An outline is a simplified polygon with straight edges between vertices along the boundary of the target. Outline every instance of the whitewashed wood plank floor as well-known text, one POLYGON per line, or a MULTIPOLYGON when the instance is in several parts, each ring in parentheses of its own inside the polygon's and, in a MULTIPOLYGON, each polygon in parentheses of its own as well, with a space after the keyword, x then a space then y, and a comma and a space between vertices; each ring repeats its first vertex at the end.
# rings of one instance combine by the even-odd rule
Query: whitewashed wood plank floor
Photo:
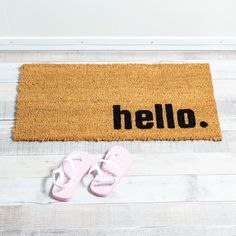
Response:
POLYGON ((236 236, 236 65, 236 51, 203 51, 195 52, 187 51, 183 52, 159 51, 110 51, 90 51, 86 52, 72 51, 50 51, 7 52, 1 51, 0 56, 0 235, 83 235, 90 236, 111 235, 118 236, 134 235, 193 236, 197 235, 212 236, 236 236), (101 158, 104 152, 117 142, 13 142, 11 138, 11 132, 14 122, 16 95, 19 73, 19 66, 24 63, 206 63, 210 64, 221 126, 223 134, 223 142, 199 141, 189 141, 169 142, 165 141, 131 142, 118 142, 126 147, 133 153, 134 161, 131 170, 114 192, 108 198, 98 198, 91 195, 87 192, 85 187, 81 186, 72 201, 68 203, 59 203, 49 197, 51 182, 47 178, 52 170, 57 166, 62 158, 71 151, 78 149, 91 152, 95 161, 101 158))

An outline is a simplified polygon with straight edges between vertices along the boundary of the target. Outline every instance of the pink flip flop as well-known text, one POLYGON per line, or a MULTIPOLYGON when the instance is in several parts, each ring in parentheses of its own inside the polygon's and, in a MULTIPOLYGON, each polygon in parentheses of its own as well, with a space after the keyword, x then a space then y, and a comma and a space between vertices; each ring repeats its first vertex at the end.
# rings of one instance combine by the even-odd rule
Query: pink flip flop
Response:
POLYGON ((89 187, 91 192, 96 195, 99 196, 103 197, 107 196, 110 192, 112 192, 115 187, 121 178, 125 175, 129 168, 131 164, 132 159, 131 155, 128 150, 122 147, 118 146, 113 146, 106 155, 105 158, 100 160, 95 166, 90 169, 89 174, 91 175, 92 171, 98 173, 92 181, 89 187))
POLYGON ((84 152, 73 152, 66 157, 65 157, 60 167, 52 172, 53 182, 54 180, 54 185, 52 189, 52 197, 57 200, 62 201, 69 201, 69 200, 73 195, 78 185, 82 179, 88 172, 91 167, 92 163, 92 160, 89 154, 84 152))

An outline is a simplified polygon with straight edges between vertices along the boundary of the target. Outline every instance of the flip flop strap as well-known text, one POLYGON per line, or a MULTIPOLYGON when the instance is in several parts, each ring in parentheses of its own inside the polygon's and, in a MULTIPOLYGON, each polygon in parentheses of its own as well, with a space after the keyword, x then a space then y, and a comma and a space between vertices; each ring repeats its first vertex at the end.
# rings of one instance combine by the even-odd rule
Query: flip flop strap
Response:
POLYGON ((96 171, 98 176, 99 177, 94 178, 93 181, 98 182, 100 184, 107 184, 111 185, 116 182, 119 177, 120 175, 121 177, 122 172, 118 164, 117 165, 114 161, 103 159, 101 160, 99 160, 97 164, 93 167, 90 169, 89 174, 90 176, 92 172, 96 171), (102 171, 100 164, 102 163, 105 163, 115 168, 115 169, 118 173, 116 174, 112 173, 112 176, 108 177, 101 177, 102 171))
POLYGON ((75 181, 75 175, 76 169, 75 167, 74 160, 80 160, 80 158, 71 157, 69 156, 64 159, 60 167, 52 171, 52 176, 54 185, 61 188, 65 188, 65 186, 68 186, 74 183, 75 181), (68 175, 66 176, 70 178, 69 179, 67 182, 63 183, 65 176, 65 172, 64 168, 65 162, 69 162, 69 166, 71 167, 71 174, 69 177, 68 175), (57 182, 58 178, 60 182, 59 183, 57 182))

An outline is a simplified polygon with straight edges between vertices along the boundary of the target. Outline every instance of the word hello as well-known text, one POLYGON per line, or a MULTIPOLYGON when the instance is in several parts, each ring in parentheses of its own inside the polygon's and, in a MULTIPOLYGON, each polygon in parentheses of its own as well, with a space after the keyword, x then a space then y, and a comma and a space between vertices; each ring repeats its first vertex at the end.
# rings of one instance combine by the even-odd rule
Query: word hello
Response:
MULTIPOLYGON (((173 108, 172 104, 165 104, 165 120, 164 115, 163 108, 162 104, 155 104, 154 107, 155 111, 154 113, 148 110, 139 110, 135 112, 135 119, 136 127, 140 129, 150 129, 154 127, 154 123, 156 128, 160 129, 165 128, 165 124, 166 126, 171 129, 175 128, 176 126, 174 119, 174 115, 173 108), (155 115, 155 121, 153 120, 155 115), (166 125, 165 123, 166 120, 166 125)), ((124 129, 132 129, 132 118, 130 110, 121 110, 120 105, 113 105, 113 111, 114 129, 122 129, 122 116, 124 119, 124 129)), ((196 121, 194 111, 190 109, 180 109, 176 112, 178 124, 179 128, 194 128, 196 125, 196 121)), ((205 121, 201 121, 200 126, 205 129, 208 125, 205 121)))

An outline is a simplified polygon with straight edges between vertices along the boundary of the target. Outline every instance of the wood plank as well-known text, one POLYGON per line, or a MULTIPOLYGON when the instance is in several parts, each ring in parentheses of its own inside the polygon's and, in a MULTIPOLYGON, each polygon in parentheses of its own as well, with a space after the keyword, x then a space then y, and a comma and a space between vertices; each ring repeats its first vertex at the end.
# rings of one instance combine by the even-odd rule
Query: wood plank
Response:
POLYGON ((12 83, 18 82, 19 76, 19 68, 21 64, 22 63, 0 63, 0 82, 10 83, 14 82, 12 83))
POLYGON ((16 99, 17 91, 17 87, 18 87, 17 83, 0 83, 0 100, 3 101, 15 101, 16 99))
MULTIPOLYGON (((142 154, 133 154, 133 164, 127 176, 131 176, 177 175, 210 175, 227 174, 231 175, 236 174, 236 153, 144 153, 142 154)), ((49 176, 52 170, 58 167, 65 155, 36 155, 34 156, 1 156, 0 161, 0 178, 30 178, 45 177, 49 176)), ((95 163, 102 158, 104 154, 93 154, 92 157, 95 163)))
MULTIPOLYGON (((64 155, 74 150, 80 150, 87 151, 93 153, 103 153, 108 150, 111 146, 116 145, 121 145, 125 147, 129 150, 134 153, 153 153, 182 152, 180 153, 187 152, 236 152, 236 131, 232 130, 222 130, 223 140, 219 142, 207 141, 203 140, 195 141, 188 140, 175 142, 165 141, 113 141, 109 142, 105 141, 95 142, 97 141, 63 142, 56 142, 52 141, 44 142, 13 142, 11 136, 12 129, 13 125, 13 121, 0 121, 0 156, 19 155, 38 155, 59 154, 64 155)), ((235 122, 232 122, 233 126, 235 128, 235 122)))
MULTIPOLYGON (((212 79, 215 80, 236 79, 236 60, 200 60, 169 60, 171 59, 165 60, 158 60, 154 56, 151 61, 144 58, 140 59, 133 58, 131 61, 127 57, 127 61, 121 60, 123 59, 119 60, 119 59, 115 61, 111 59, 112 60, 104 61, 96 61, 96 58, 91 61, 79 61, 75 62, 65 61, 59 62, 47 61, 42 63, 61 63, 66 64, 70 63, 72 64, 77 63, 75 64, 86 63, 99 63, 103 64, 103 63, 107 64, 112 63, 162 63, 160 64, 167 63, 209 63, 211 69, 212 79)), ((19 79, 19 67, 25 63, 20 62, 22 63, 0 63, 0 83, 16 83, 19 79)))
POLYGON ((232 236, 236 235, 236 226, 232 225, 226 226, 217 225, 219 226, 204 226, 200 225, 186 226, 184 225, 180 226, 175 226, 139 227, 134 227, 124 228, 124 227, 113 229, 109 228, 105 229, 103 228, 93 229, 89 228, 73 230, 68 229, 60 230, 9 230, 0 232, 0 236, 59 236, 57 235, 64 236, 111 236, 109 235, 116 236, 155 236, 159 235, 164 236, 190 236, 188 235, 195 236, 202 236, 200 235, 209 236, 232 236))
POLYGON ((67 229, 71 230, 84 229, 88 229, 88 234, 91 230, 98 229, 113 230, 121 228, 137 229, 158 227, 164 231, 169 227, 178 227, 183 229, 190 228, 194 231, 202 228, 203 232, 208 228, 213 230, 212 232, 226 228, 234 230, 236 222, 236 202, 190 202, 186 203, 166 203, 126 204, 93 204, 83 205, 65 204, 67 203, 44 205, 33 204, 10 206, 0 206, 0 230, 4 231, 13 230, 54 230, 56 236, 56 230, 63 230, 67 229))
POLYGON ((162 141, 122 141, 114 142, 116 141, 108 142, 104 141, 100 142, 87 141, 73 142, 14 142, 10 139, 10 135, 6 136, 0 133, 0 156, 25 155, 43 155, 56 154, 65 155, 75 150, 81 150, 86 151, 92 153, 103 153, 114 145, 121 145, 129 150, 134 153, 173 153, 178 152, 182 153, 191 152, 195 152, 199 153, 206 152, 232 152, 232 153, 236 152, 236 132, 230 131, 223 131, 223 141, 219 142, 205 141, 180 141, 176 142, 162 141))
POLYGON ((26 63, 39 62, 49 63, 47 62, 62 62, 66 61, 71 62, 78 62, 101 61, 123 61, 127 62, 138 61, 144 61, 179 60, 203 60, 207 61, 212 60, 236 60, 236 55, 235 51, 0 51, 0 61, 5 63, 10 62, 26 63))
MULTIPOLYGON (((236 179, 236 175, 180 175, 176 176, 128 176, 124 177, 114 191, 106 198, 97 197, 91 194, 87 190, 85 186, 79 186, 69 204, 95 204, 102 203, 106 204, 117 203, 141 203, 164 202, 171 202, 208 201, 236 201, 236 190, 235 185, 236 179)), ((61 204, 49 196, 52 183, 51 178, 0 178, 0 186, 1 190, 0 201, 0 205, 23 203, 29 203, 46 204, 50 203, 57 204, 61 204)))
MULTIPOLYGON (((14 120, 15 118, 16 102, 14 101, 1 101, 1 97, 0 99, 0 120, 14 120)), ((4 97, 3 99, 5 99, 4 97)))

